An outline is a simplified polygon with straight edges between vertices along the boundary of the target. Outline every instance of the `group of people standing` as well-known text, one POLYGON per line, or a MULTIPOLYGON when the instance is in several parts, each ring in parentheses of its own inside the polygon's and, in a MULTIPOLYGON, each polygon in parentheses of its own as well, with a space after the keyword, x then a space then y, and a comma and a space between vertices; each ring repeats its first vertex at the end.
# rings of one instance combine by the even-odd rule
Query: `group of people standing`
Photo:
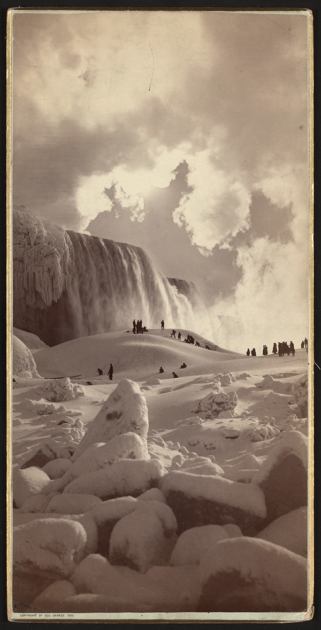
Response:
POLYGON ((134 318, 133 323, 133 329, 132 329, 134 334, 143 334, 144 332, 148 332, 146 326, 143 326, 142 320, 137 320, 137 323, 134 318))
MULTIPOLYGON (((110 363, 109 371, 107 373, 109 377, 110 380, 113 380, 113 376, 114 370, 113 365, 114 364, 110 363)), ((103 370, 99 368, 97 370, 99 376, 103 375, 103 370)))
MULTIPOLYGON (((278 344, 274 343, 273 346, 272 352, 275 356, 277 354, 280 356, 284 356, 285 354, 295 356, 295 351, 294 344, 291 340, 290 343, 284 342, 278 342, 278 344)), ((246 353, 247 356, 256 356, 256 349, 254 348, 250 351, 249 347, 246 353)), ((263 345, 263 353, 262 351, 263 356, 268 356, 268 347, 265 345, 263 345)), ((305 346, 301 344, 301 348, 305 346)))
POLYGON ((305 347, 307 353, 308 351, 308 340, 306 337, 301 343, 301 349, 304 349, 305 347))
POLYGON ((248 347, 246 354, 248 356, 256 356, 256 350, 254 347, 250 352, 250 350, 248 347))

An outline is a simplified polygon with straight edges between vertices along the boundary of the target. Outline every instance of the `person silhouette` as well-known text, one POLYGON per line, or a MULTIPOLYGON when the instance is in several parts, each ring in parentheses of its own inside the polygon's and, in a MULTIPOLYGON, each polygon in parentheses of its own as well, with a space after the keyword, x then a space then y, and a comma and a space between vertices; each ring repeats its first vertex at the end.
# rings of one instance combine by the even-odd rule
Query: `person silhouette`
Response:
POLYGON ((113 380, 113 373, 114 371, 112 363, 111 362, 110 367, 108 373, 109 379, 112 380, 113 380))
POLYGON ((103 369, 102 371, 99 367, 97 370, 97 371, 99 375, 103 375, 103 369))

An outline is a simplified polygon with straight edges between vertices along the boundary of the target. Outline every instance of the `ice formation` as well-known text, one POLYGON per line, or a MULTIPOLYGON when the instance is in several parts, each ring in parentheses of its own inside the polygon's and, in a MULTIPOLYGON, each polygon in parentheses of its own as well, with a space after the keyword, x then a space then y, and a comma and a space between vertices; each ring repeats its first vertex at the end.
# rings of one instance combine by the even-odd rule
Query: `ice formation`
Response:
POLYGON ((17 337, 13 335, 12 342, 12 351, 13 349, 12 358, 13 364, 12 366, 13 376, 19 376, 25 378, 41 378, 37 370, 36 364, 34 360, 33 356, 29 348, 17 337))

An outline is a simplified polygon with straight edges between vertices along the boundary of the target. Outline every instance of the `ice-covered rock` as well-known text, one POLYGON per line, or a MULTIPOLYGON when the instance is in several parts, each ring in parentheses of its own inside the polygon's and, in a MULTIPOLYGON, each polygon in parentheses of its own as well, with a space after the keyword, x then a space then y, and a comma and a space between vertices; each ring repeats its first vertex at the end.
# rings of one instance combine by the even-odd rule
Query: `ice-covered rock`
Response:
POLYGON ((308 496, 307 463, 308 455, 307 438, 297 431, 290 431, 281 434, 280 439, 270 451, 266 459, 252 480, 252 485, 257 485, 263 491, 265 499, 267 511, 266 519, 263 525, 267 525, 279 517, 298 508, 307 506, 308 496))
POLYGON ((207 419, 217 418, 221 412, 230 411, 234 416, 234 410, 237 404, 238 400, 237 394, 233 391, 228 393, 224 392, 212 392, 207 395, 202 399, 201 399, 196 407, 193 411, 197 414, 204 414, 207 419))
POLYGON ((293 384, 292 389, 293 397, 295 402, 299 408, 303 418, 307 417, 308 413, 308 375, 306 374, 302 376, 293 384))
POLYGON ((45 494, 40 492, 40 493, 28 497, 20 509, 20 513, 42 513, 46 512, 46 509, 49 503, 55 494, 45 494))
POLYGON ((177 519, 179 533, 191 528, 210 524, 223 525, 227 523, 233 523, 239 526, 244 533, 254 534, 258 532, 261 524, 266 515, 266 508, 263 493, 258 486, 234 482, 219 476, 206 476, 196 475, 181 471, 173 471, 164 476, 160 486, 166 498, 168 504, 172 509, 177 519))
POLYGON ((95 443, 102 442, 107 442, 118 435, 126 433, 135 433, 141 437, 143 441, 146 441, 148 430, 148 412, 145 398, 140 389, 139 384, 127 379, 123 379, 118 385, 106 401, 97 415, 91 423, 84 437, 80 443, 74 455, 74 461, 90 446, 95 443))
POLYGON ((31 609, 37 612, 50 612, 55 611, 57 605, 68 597, 70 597, 76 594, 76 590, 73 584, 66 580, 57 580, 51 584, 39 594, 31 604, 31 609))
POLYGON ((43 466, 43 470, 50 478, 52 480, 60 478, 72 467, 72 463, 70 459, 62 458, 58 458, 50 461, 43 466))
POLYGON ((36 364, 32 354, 30 350, 21 339, 13 335, 12 340, 12 366, 13 376, 18 376, 24 378, 30 379, 35 378, 41 378, 37 370, 36 364))
POLYGON ((128 496, 109 500, 102 502, 94 507, 92 511, 80 520, 84 525, 83 520, 86 516, 87 526, 90 524, 92 530, 91 537, 92 542, 91 549, 91 553, 96 552, 108 558, 109 550, 110 537, 114 527, 119 520, 136 509, 137 501, 134 497, 128 496), (95 529, 93 529, 93 524, 95 529), (95 537, 96 530, 96 539, 95 537))
POLYGON ((128 459, 118 461, 101 470, 96 470, 78 477, 69 483, 64 490, 65 493, 78 493, 93 494, 100 497, 104 500, 112 498, 130 495, 137 496, 152 487, 155 487, 164 473, 164 468, 159 460, 132 460, 128 459))
POLYGON ((165 504, 158 501, 139 502, 135 510, 117 522, 111 534, 109 554, 111 564, 124 565, 143 573, 153 566, 168 564, 174 544, 173 536, 177 526, 175 517, 171 509, 165 504))
POLYGON ((271 523, 262 531, 257 534, 257 538, 268 541, 286 548, 291 551, 304 557, 307 557, 308 538, 307 521, 307 507, 301 507, 280 517, 271 523))
POLYGON ((202 593, 198 607, 198 612, 293 612, 306 610, 307 602, 307 564, 305 559, 298 555, 272 543, 253 538, 244 537, 224 540, 203 554, 200 565, 200 572, 202 587, 202 593))
POLYGON ((191 528, 183 532, 179 537, 172 553, 170 563, 177 566, 182 565, 188 565, 199 564, 202 554, 213 547, 221 540, 229 538, 228 532, 222 527, 218 525, 206 525, 204 526, 191 528))
POLYGON ((64 378, 53 380, 47 380, 41 387, 37 388, 37 394, 49 401, 54 402, 69 401, 85 395, 85 392, 83 386, 76 383, 72 383, 69 377, 64 377, 64 378))
POLYGON ((52 498, 45 511, 49 513, 72 514, 83 514, 91 510, 97 504, 101 503, 101 499, 96 496, 88 494, 78 494, 72 495, 62 494, 58 494, 52 498))
POLYGON ((13 479, 13 497, 14 505, 18 508, 20 508, 28 498, 41 492, 50 482, 50 480, 47 474, 38 468, 34 467, 30 467, 25 469, 16 469, 13 474, 12 481, 13 479))
POLYGON ((166 504, 166 500, 164 495, 159 488, 152 488, 141 494, 138 498, 137 496, 138 501, 152 501, 156 500, 161 502, 166 504))
POLYGON ((13 570, 30 572, 33 568, 51 573, 54 579, 58 579, 60 576, 67 577, 74 571, 75 561, 79 561, 86 542, 86 533, 81 523, 65 519, 48 518, 37 520, 13 528, 13 570))

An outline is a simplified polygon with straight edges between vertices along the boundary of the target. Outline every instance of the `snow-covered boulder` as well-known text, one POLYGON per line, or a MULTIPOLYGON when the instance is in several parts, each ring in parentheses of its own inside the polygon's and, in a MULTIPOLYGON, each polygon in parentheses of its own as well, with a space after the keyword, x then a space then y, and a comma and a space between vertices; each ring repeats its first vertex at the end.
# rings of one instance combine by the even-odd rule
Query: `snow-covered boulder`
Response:
POLYGON ((55 493, 51 494, 45 494, 40 492, 40 493, 28 497, 20 509, 20 513, 42 513, 46 512, 46 508, 53 497, 56 496, 55 493))
POLYGON ((60 439, 58 438, 55 439, 51 438, 45 438, 36 450, 29 454, 21 466, 22 469, 34 466, 42 468, 49 462, 56 459, 70 459, 75 449, 75 444, 67 438, 60 439))
POLYGON ((74 455, 74 460, 78 458, 88 447, 95 443, 102 442, 107 442, 119 434, 130 433, 137 433, 145 442, 147 437, 149 423, 148 420, 148 412, 145 398, 140 389, 139 384, 127 379, 123 379, 118 385, 106 401, 97 415, 91 423, 84 437, 80 443, 74 455))
POLYGON ((281 516, 296 509, 307 505, 308 495, 308 488, 307 471, 308 459, 307 438, 297 431, 292 431, 282 434, 279 440, 270 452, 258 472, 254 475, 251 485, 256 485, 263 491, 265 499, 267 511, 267 515, 263 526, 265 526, 281 516))
POLYGON ((271 523, 262 531, 257 534, 257 538, 268 541, 286 548, 291 551, 304 557, 307 557, 308 538, 307 519, 307 507, 301 507, 280 517, 271 523))
POLYGON ((137 498, 138 501, 152 501, 156 500, 161 502, 166 504, 166 500, 164 495, 159 488, 151 488, 139 496, 137 498))
POLYGON ((51 612, 55 611, 57 604, 58 604, 68 597, 70 597, 76 594, 76 590, 74 586, 69 581, 65 580, 57 580, 51 584, 40 593, 31 604, 31 609, 37 612, 51 612))
POLYGON ((16 469, 13 474, 13 500, 15 507, 20 508, 28 498, 41 492, 50 482, 50 480, 47 474, 38 468, 34 467, 30 467, 25 469, 16 469))
POLYGON ((230 411, 233 416, 234 414, 234 410, 237 404, 238 400, 237 394, 233 391, 228 393, 224 392, 212 392, 207 395, 202 399, 201 399, 196 407, 193 411, 197 414, 205 414, 205 419, 210 419, 217 418, 221 412, 230 411))
POLYGON ((166 498, 168 504, 172 509, 177 519, 179 533, 191 528, 210 524, 223 525, 227 523, 233 523, 239 526, 243 532, 252 535, 258 533, 261 524, 266 515, 266 508, 263 493, 259 487, 253 484, 245 484, 231 481, 219 476, 196 475, 181 471, 173 471, 163 477, 160 487, 166 498))
POLYGON ((153 566, 168 564, 174 545, 173 535, 177 527, 176 519, 171 509, 165 504, 158 501, 147 501, 145 502, 137 502, 137 506, 134 511, 120 520, 113 529, 110 540, 109 558, 111 563, 117 565, 124 565, 143 573, 153 566))
POLYGON ((136 509, 137 501, 134 497, 128 496, 109 500, 96 505, 91 512, 87 515, 87 519, 91 518, 96 529, 97 543, 93 547, 97 553, 108 558, 109 550, 109 546, 111 534, 117 522, 125 516, 136 509))
POLYGON ((177 541, 170 560, 171 565, 188 565, 199 564, 202 554, 213 547, 221 540, 229 538, 228 532, 222 527, 218 525, 204 525, 206 526, 192 528, 187 530, 181 534, 177 541))
POLYGON ((43 466, 43 470, 50 478, 52 480, 60 478, 72 467, 72 463, 70 459, 62 458, 57 458, 47 463, 43 466))
POLYGON ((75 563, 75 559, 80 559, 82 550, 86 542, 86 533, 82 525, 78 522, 65 519, 48 518, 37 520, 15 527, 13 531, 13 568, 29 570, 32 566, 39 569, 49 571, 53 574, 67 576, 71 574, 74 569, 75 563))
POLYGON ((49 401, 54 402, 69 401, 80 397, 85 395, 83 386, 76 383, 72 383, 69 377, 64 377, 64 378, 48 380, 36 390, 37 394, 49 401))
POLYGON ((48 347, 38 336, 32 333, 13 327, 12 331, 14 336, 18 338, 31 350, 36 350, 46 348, 48 347))
POLYGON ((104 500, 129 495, 138 496, 150 488, 157 486, 160 479, 165 471, 163 466, 158 460, 135 460, 127 459, 118 461, 100 470, 96 470, 80 476, 69 483, 64 490, 65 493, 78 493, 93 494, 104 500))
POLYGON ((198 608, 198 612, 288 612, 305 611, 307 604, 307 564, 304 558, 272 543, 252 538, 243 537, 220 541, 217 545, 203 554, 200 565, 200 572, 202 587, 202 593, 198 608))
POLYGON ((131 432, 117 435, 106 443, 102 442, 93 444, 86 449, 76 460, 73 464, 71 474, 73 478, 86 473, 101 469, 122 459, 149 459, 146 442, 136 433, 131 432))
POLYGON ((13 376, 16 376, 29 379, 36 378, 41 378, 37 370, 36 364, 32 354, 30 350, 21 339, 13 335, 12 340, 12 364, 13 376))
POLYGON ((66 494, 58 494, 52 498, 45 511, 49 513, 72 514, 83 514, 91 510, 97 504, 101 503, 101 499, 96 496, 88 494, 76 494, 71 496, 66 494))
POLYGON ((308 375, 306 374, 302 376, 293 384, 292 389, 293 397, 295 402, 299 408, 303 418, 307 417, 308 411, 308 375))

